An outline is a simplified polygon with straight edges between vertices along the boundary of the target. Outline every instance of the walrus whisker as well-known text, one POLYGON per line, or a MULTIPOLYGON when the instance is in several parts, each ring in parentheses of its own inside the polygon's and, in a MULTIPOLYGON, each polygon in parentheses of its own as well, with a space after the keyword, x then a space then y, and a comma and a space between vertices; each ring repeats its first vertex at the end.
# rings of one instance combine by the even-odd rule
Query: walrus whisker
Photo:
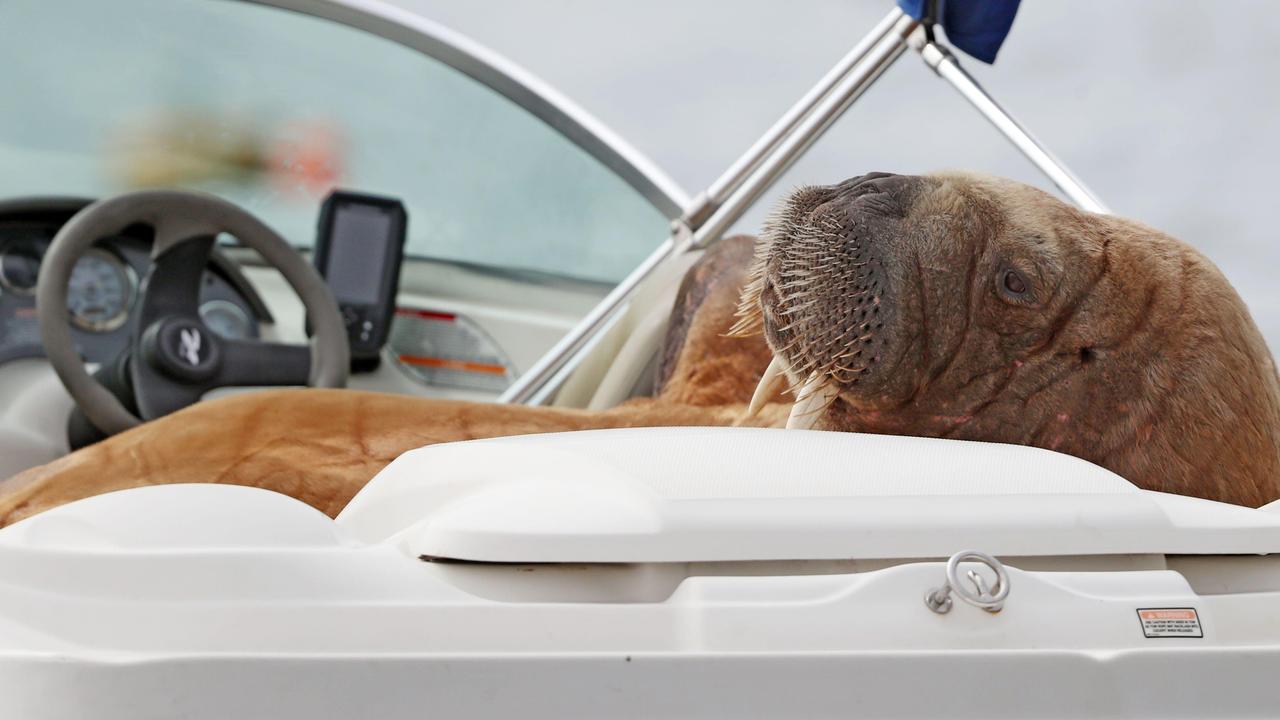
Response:
POLYGON ((818 301, 815 299, 783 309, 779 314, 785 317, 801 313, 807 311, 808 309, 817 305, 818 301))
POLYGON ((817 422, 821 414, 835 399, 838 394, 837 388, 814 372, 797 393, 797 400, 793 406, 786 423, 786 429, 811 429, 817 422))
POLYGON ((761 334, 762 330, 762 319, 758 318, 739 318, 734 324, 725 334, 726 337, 733 338, 747 338, 761 334))

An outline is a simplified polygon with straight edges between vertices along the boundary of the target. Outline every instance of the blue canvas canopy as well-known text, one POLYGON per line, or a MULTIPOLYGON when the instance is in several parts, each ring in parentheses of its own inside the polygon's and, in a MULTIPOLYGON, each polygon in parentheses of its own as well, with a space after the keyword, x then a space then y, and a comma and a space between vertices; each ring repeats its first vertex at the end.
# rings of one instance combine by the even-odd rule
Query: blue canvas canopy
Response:
MULTIPOLYGON (((977 59, 987 63, 994 63, 997 53, 1010 31, 1020 0, 938 0, 938 17, 934 18, 943 29, 952 45, 977 59)), ((917 19, 922 19, 929 7, 929 0, 898 0, 898 6, 906 13, 917 19)))

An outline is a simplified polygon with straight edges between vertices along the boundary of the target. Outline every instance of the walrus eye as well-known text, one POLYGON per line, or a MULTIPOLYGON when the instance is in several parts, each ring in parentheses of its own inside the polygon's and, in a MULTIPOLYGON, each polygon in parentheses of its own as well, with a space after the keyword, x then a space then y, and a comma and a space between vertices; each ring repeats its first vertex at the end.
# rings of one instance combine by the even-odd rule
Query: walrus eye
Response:
POLYGON ((1006 270, 1003 275, 1002 284, 1005 290, 1014 295, 1020 296, 1025 294, 1028 288, 1025 280, 1020 274, 1013 270, 1006 270))

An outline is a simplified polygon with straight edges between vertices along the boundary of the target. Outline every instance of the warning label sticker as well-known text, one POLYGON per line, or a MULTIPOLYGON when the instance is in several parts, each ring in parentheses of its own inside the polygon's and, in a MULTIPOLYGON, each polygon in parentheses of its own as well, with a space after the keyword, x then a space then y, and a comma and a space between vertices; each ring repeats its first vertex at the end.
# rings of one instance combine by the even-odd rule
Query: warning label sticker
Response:
POLYGON ((1183 637, 1188 638, 1203 638, 1203 631, 1195 608, 1146 608, 1137 610, 1145 638, 1183 637))

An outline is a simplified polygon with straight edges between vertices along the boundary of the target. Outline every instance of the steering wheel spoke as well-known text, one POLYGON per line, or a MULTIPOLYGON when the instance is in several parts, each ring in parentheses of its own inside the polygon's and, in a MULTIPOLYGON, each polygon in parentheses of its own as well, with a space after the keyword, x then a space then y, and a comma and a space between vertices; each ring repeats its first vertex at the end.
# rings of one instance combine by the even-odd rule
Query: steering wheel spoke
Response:
POLYGON ((153 251, 152 263, 142 283, 142 298, 139 304, 139 328, 142 332, 153 323, 166 316, 197 317, 203 279, 215 239, 213 235, 204 235, 190 238, 182 242, 171 243, 156 255, 153 251))
POLYGON ((311 371, 311 349, 308 345, 246 340, 222 340, 222 365, 213 382, 217 387, 246 386, 304 386, 308 384, 311 371))
POLYGON ((214 238, 222 229, 215 220, 196 213, 187 213, 178 214, 163 214, 155 216, 150 223, 154 232, 154 236, 151 249, 151 258, 153 263, 158 261, 172 250, 180 246, 190 243, 192 239, 208 237, 211 245, 214 238))

